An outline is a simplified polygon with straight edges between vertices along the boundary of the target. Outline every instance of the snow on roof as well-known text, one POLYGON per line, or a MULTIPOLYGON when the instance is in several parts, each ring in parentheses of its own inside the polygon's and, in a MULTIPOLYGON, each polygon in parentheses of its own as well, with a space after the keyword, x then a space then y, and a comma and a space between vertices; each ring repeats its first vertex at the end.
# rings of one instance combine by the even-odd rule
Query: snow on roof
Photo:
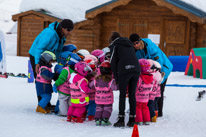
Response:
MULTIPOLYGON (((22 0, 22 2, 20 6, 20 12, 24 12, 30 10, 36 10, 36 11, 44 9, 42 10, 44 10, 56 17, 61 18, 61 19, 68 18, 74 21, 75 23, 78 22, 82 21, 86 19, 85 16, 87 10, 94 8, 107 2, 111 2, 113 0, 58 0, 60 1, 54 0, 22 0)), ((195 7, 196 8, 205 12, 206 12, 206 0, 178 0, 184 2, 195 7)), ((172 1, 174 0, 170 0, 172 1)))
POLYGON ((182 1, 193 6, 198 9, 204 11, 202 12, 206 12, 206 0, 179 0, 182 1))
POLYGON ((87 10, 112 0, 22 0, 22 2, 20 6, 20 12, 24 12, 30 10, 38 10, 36 11, 43 9, 46 11, 50 12, 52 15, 57 17, 63 19, 67 18, 73 20, 74 23, 82 21, 86 19, 85 16, 86 10, 87 10))

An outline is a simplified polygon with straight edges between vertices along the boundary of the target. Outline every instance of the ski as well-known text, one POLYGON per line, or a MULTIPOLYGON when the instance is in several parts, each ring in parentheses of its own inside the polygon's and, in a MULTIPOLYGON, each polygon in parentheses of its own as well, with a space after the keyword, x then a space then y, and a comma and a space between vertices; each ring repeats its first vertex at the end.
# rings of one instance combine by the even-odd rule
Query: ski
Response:
POLYGON ((4 74, 0 73, 0 77, 3 78, 8 78, 8 76, 5 72, 4 74))
POLYGON ((24 78, 28 78, 28 76, 26 74, 22 73, 20 73, 16 75, 13 73, 7 73, 7 76, 17 77, 24 78))

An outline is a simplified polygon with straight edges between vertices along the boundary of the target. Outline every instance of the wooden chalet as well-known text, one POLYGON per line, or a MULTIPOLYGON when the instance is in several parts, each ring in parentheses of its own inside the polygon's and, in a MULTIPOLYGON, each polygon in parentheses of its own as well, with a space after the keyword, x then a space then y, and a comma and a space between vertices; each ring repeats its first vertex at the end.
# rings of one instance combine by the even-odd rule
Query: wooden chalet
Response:
MULTIPOLYGON (((93 8, 86 11, 86 19, 87 20, 75 23, 75 27, 67 43, 75 44, 80 49, 86 49, 90 51, 98 48, 101 49, 109 45, 108 39, 112 31, 119 31, 124 37, 128 37, 132 33, 138 33, 141 37, 146 38, 149 36, 156 35, 160 37, 158 45, 166 54, 167 56, 184 55, 189 55, 191 48, 206 47, 206 32, 205 13, 181 1, 173 0, 111 0, 111 1, 93 8)), ((56 20, 58 21, 62 20, 41 12, 33 11, 28 11, 12 16, 13 21, 18 21, 18 32, 17 55, 22 56, 28 56, 28 51, 36 36, 50 23, 56 20)))

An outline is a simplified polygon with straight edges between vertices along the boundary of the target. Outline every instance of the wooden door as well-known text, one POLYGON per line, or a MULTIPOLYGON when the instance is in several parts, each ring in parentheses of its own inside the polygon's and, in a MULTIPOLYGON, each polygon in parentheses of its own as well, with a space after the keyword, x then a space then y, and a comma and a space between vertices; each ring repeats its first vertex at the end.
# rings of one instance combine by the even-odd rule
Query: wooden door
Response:
POLYGON ((128 37, 131 35, 129 34, 135 33, 139 34, 140 37, 147 37, 148 21, 149 20, 144 18, 132 19, 125 18, 122 18, 118 19, 118 29, 117 29, 120 34, 124 37, 128 37))
POLYGON ((167 56, 173 56, 188 55, 189 53, 189 25, 190 25, 188 20, 184 18, 164 18, 163 23, 161 38, 161 45, 160 47, 164 52, 167 56))

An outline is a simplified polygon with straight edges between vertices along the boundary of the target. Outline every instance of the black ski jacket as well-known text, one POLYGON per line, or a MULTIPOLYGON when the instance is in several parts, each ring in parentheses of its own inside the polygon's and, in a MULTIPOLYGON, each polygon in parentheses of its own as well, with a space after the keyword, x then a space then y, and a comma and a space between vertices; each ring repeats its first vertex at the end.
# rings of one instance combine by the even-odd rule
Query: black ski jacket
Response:
POLYGON ((137 58, 135 52, 135 50, 132 43, 128 38, 120 37, 119 37, 112 42, 109 47, 110 48, 111 58, 110 60, 111 66, 112 71, 115 79, 118 84, 118 76, 127 73, 132 72, 136 73, 140 73, 140 66, 137 58))

